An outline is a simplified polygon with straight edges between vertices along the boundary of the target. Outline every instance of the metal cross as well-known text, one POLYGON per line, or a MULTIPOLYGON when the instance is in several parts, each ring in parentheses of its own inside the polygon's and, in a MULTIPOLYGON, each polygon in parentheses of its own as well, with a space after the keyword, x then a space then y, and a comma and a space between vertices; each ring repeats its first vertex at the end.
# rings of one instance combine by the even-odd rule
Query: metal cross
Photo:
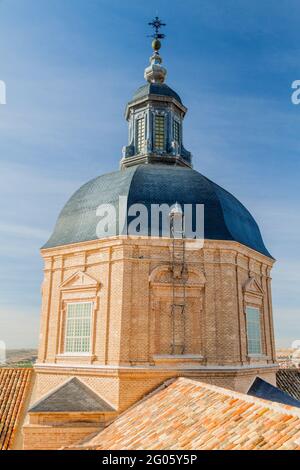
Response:
POLYGON ((150 36, 156 39, 161 39, 165 38, 165 34, 163 34, 159 32, 162 27, 167 25, 161 21, 157 15, 153 20, 153 21, 148 23, 149 26, 153 27, 153 28, 155 31, 156 32, 152 35, 150 36))

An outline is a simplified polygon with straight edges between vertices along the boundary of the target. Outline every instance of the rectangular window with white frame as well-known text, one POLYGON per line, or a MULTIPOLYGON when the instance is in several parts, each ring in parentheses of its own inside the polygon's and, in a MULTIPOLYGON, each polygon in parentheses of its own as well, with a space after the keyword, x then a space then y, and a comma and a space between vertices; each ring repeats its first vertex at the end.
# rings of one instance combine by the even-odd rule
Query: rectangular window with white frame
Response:
POLYGON ((76 303, 70 303, 67 305, 65 331, 65 345, 64 352, 67 354, 88 354, 91 350, 91 334, 93 303, 91 302, 80 302, 76 303))
POLYGON ((247 306, 246 309, 246 319, 247 333, 248 355, 258 355, 262 354, 262 348, 261 325, 261 312, 259 308, 255 307, 247 306))

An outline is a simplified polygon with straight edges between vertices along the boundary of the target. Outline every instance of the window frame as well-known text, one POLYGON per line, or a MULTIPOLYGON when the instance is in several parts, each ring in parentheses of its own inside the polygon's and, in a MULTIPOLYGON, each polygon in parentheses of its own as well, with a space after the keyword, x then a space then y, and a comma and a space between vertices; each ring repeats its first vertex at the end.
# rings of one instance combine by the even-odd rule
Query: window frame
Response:
POLYGON ((245 307, 245 318, 246 328, 247 350, 247 355, 250 357, 260 357, 264 355, 263 346, 263 334, 262 315, 262 311, 260 307, 256 305, 247 304, 245 307), (250 337, 249 330, 249 329, 248 309, 256 310, 258 314, 258 321, 256 322, 259 326, 259 340, 256 340, 250 337), (255 341, 259 342, 260 349, 259 352, 250 350, 250 343, 255 341))
POLYGON ((146 121, 146 120, 144 115, 136 117, 136 154, 141 155, 139 154, 143 154, 145 142, 146 121), (141 128, 139 128, 139 124, 141 124, 141 128))
MULTIPOLYGON (((63 349, 62 356, 92 356, 92 349, 93 345, 92 341, 93 337, 93 324, 94 306, 94 302, 89 300, 87 301, 81 300, 83 301, 76 301, 66 302, 65 314, 64 325, 64 334, 63 349), (78 351, 74 352, 66 351, 66 347, 68 335, 67 336, 68 324, 68 312, 69 306, 74 305, 78 305, 81 304, 90 304, 90 324, 89 347, 89 351, 78 351)), ((82 338, 83 336, 78 336, 78 338, 82 338)), ((89 338, 85 335, 84 338, 89 338)))
POLYGON ((181 124, 179 120, 175 118, 173 118, 172 129, 173 140, 179 145, 180 145, 181 139, 181 124), (178 131, 178 138, 176 138, 176 134, 178 131), (177 130, 176 128, 177 126, 177 130))
POLYGON ((158 152, 158 153, 162 153, 166 151, 166 117, 165 113, 161 113, 157 112, 159 113, 155 113, 154 118, 154 146, 154 150, 158 152), (163 123, 163 125, 160 125, 158 129, 157 124, 158 120, 161 120, 163 123), (162 146, 157 146, 157 141, 158 137, 161 142, 162 142, 162 146))

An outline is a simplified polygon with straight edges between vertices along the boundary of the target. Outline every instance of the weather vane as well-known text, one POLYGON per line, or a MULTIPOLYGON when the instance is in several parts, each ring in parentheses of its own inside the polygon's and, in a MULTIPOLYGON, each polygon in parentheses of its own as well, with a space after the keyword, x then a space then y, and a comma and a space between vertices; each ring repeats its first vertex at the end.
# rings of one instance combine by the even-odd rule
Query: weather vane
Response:
POLYGON ((166 38, 165 37, 165 34, 161 33, 160 34, 160 29, 164 26, 166 26, 166 24, 161 21, 157 15, 153 20, 153 21, 148 23, 148 25, 152 27, 154 30, 155 31, 153 35, 150 36, 157 40, 166 38))
POLYGON ((144 76, 147 81, 151 83, 164 83, 165 78, 167 73, 166 69, 161 65, 162 61, 159 51, 161 48, 161 40, 165 38, 165 34, 161 33, 160 30, 163 27, 167 25, 161 21, 157 15, 148 25, 152 27, 154 31, 154 33, 148 37, 153 38, 152 43, 152 48, 154 52, 150 58, 150 65, 145 70, 144 76))

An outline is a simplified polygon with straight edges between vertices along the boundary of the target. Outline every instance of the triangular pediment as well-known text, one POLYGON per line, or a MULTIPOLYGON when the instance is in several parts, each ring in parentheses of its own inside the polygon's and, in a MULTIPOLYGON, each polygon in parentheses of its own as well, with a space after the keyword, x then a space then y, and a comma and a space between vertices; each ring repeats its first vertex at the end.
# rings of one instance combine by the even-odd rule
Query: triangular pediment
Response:
POLYGON ((80 271, 78 271, 63 282, 60 287, 65 290, 70 289, 94 288, 98 288, 99 286, 99 282, 97 281, 89 275, 84 272, 80 271))
POLYGON ((35 412, 45 413, 54 412, 115 412, 114 408, 76 377, 74 377, 56 389, 52 391, 45 397, 31 407, 29 411, 32 413, 35 412))
POLYGON ((259 284, 255 278, 252 277, 248 279, 244 285, 244 292, 246 292, 262 296, 263 294, 264 296, 264 292, 259 284))

